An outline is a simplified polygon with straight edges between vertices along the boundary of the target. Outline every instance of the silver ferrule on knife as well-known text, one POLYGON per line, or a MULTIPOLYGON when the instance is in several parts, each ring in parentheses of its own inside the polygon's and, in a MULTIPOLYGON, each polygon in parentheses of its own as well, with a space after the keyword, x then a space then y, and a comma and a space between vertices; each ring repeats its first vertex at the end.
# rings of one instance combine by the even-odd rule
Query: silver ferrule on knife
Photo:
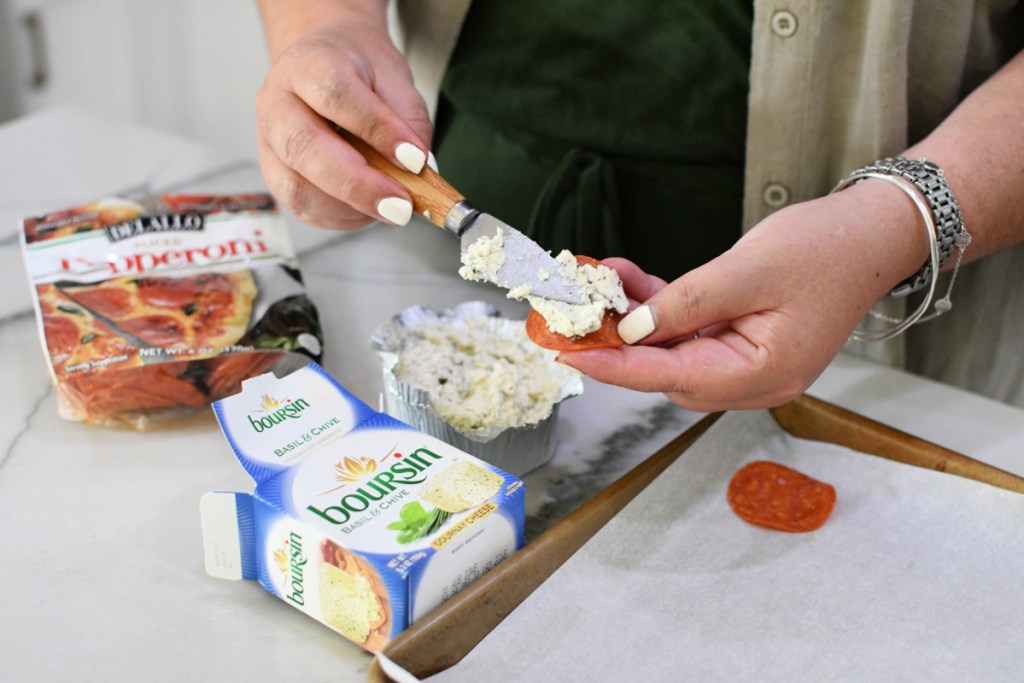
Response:
POLYGON ((444 222, 444 229, 455 236, 460 237, 481 212, 468 201, 463 199, 453 205, 446 216, 444 222))

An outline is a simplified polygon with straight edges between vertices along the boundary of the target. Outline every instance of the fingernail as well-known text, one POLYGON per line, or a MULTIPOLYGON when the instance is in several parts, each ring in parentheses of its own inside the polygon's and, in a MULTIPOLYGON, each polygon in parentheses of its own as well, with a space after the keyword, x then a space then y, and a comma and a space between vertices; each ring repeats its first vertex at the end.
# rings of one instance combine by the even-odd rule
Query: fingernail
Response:
POLYGON ((424 152, 412 144, 407 142, 402 142, 397 147, 395 151, 395 155, 400 164, 414 174, 420 173, 426 161, 426 156, 424 152))
POLYGON ((643 339, 651 334, 655 329, 655 325, 651 308, 645 304, 631 312, 620 321, 617 327, 618 335, 628 344, 633 344, 643 339))
POLYGON ((436 158, 432 152, 428 152, 427 162, 426 162, 428 166, 436 172, 439 172, 437 164, 436 158))
POLYGON ((377 212, 386 220, 396 225, 406 225, 412 217, 412 204, 407 200, 396 197, 387 197, 379 202, 377 206, 377 212))

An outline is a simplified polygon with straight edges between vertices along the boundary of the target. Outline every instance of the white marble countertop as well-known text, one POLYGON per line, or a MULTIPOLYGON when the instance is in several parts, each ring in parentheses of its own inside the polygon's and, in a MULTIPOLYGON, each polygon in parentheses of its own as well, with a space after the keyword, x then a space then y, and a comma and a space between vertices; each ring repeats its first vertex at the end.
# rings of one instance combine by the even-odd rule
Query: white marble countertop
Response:
MULTIPOLYGON (((106 196, 151 191, 259 191, 264 188, 255 162, 222 158, 201 144, 63 107, 0 126, 0 346, 6 399, 0 429, 0 534, 6 554, 0 565, 0 655, 4 680, 193 680, 365 680, 370 655, 249 582, 225 582, 205 576, 197 504, 205 491, 252 488, 209 413, 175 429, 142 434, 91 427, 59 419, 44 363, 17 235, 20 218, 106 196)), ((508 315, 521 317, 526 311, 493 288, 464 282, 455 275, 458 259, 455 240, 423 222, 400 228, 377 226, 349 235, 319 230, 289 222, 310 296, 320 311, 325 337, 324 367, 359 397, 375 406, 380 389, 379 365, 367 342, 372 331, 393 314, 414 303, 443 308, 471 299, 487 300, 508 315)), ((539 532, 699 418, 662 398, 587 382, 586 393, 565 403, 558 432, 556 459, 527 478, 528 538, 539 532)), ((1024 411, 848 357, 840 356, 813 387, 812 394, 1011 471, 1024 475, 1024 411)))

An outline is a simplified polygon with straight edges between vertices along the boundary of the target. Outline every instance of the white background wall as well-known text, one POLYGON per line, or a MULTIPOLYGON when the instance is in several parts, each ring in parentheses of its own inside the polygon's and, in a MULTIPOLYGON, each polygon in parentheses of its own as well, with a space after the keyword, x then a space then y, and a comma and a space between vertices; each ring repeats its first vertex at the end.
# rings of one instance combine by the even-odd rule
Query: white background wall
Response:
POLYGON ((269 66, 255 0, 0 0, 0 121, 56 104, 75 103, 120 119, 150 125, 202 141, 236 155, 256 158, 254 98, 269 66), (47 77, 42 85, 35 84, 32 77, 41 67, 47 77), (28 25, 34 19, 37 29, 34 36, 28 25))

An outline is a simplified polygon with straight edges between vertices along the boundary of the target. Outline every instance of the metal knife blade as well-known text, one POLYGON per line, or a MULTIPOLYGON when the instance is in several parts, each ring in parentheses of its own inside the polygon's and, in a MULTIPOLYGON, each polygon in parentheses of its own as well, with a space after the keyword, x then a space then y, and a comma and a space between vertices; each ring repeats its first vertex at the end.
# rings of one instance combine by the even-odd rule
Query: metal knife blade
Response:
POLYGON ((400 168, 364 141, 345 130, 337 129, 340 136, 362 155, 370 167, 387 175, 405 188, 412 198, 414 211, 442 229, 460 238, 462 253, 478 240, 485 237, 495 237, 500 229, 503 235, 505 258, 495 277, 483 279, 510 290, 525 287, 535 296, 576 304, 585 303, 586 299, 575 283, 563 281, 559 276, 560 269, 553 256, 525 235, 490 215, 480 212, 434 170, 426 165, 418 175, 400 168))
POLYGON ((575 304, 583 304, 585 300, 577 285, 563 280, 560 266, 551 254, 527 236, 491 215, 481 212, 467 222, 460 234, 462 255, 466 255, 471 246, 482 239, 492 239, 501 236, 504 256, 494 276, 487 274, 484 279, 509 290, 525 288, 530 295, 575 304))

